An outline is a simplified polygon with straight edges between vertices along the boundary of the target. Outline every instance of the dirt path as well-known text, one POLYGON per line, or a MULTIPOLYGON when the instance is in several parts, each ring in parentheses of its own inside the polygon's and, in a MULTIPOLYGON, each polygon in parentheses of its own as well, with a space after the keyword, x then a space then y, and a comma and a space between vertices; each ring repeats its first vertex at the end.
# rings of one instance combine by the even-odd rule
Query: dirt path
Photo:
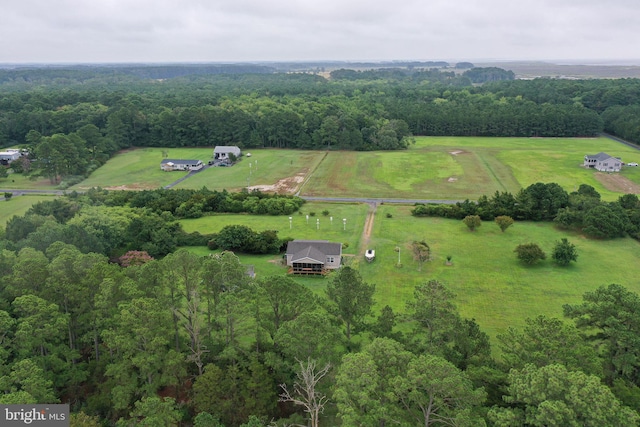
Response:
POLYGON ((369 204, 370 208, 367 214, 361 240, 360 251, 359 255, 363 256, 368 247, 373 228, 374 221, 375 215, 377 208, 378 202, 370 202, 369 204))

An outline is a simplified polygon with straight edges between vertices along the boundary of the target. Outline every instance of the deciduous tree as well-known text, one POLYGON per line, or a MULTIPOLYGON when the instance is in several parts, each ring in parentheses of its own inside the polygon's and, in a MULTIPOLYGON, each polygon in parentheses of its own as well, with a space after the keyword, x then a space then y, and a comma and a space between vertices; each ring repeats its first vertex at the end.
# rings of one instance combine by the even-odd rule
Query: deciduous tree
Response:
POLYGON ((546 255, 542 249, 535 243, 527 243, 518 245, 514 251, 517 255, 517 258, 523 262, 528 265, 532 265, 541 260, 546 259, 546 255))
POLYGON ((494 220, 501 230, 503 232, 512 225, 513 225, 514 221, 510 216, 502 215, 498 216, 494 220))
POLYGON ((419 264, 419 271, 421 271, 423 263, 430 259, 430 247, 426 242, 422 241, 414 241, 412 244, 412 251, 415 259, 419 264))

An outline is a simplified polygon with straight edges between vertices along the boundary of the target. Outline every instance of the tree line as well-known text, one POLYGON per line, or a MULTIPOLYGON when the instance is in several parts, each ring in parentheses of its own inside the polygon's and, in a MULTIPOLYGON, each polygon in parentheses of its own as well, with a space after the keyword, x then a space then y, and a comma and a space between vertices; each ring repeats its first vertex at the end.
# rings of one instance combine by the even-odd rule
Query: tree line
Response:
MULTIPOLYGON (((174 251, 180 246, 206 246, 236 249, 223 235, 203 235, 198 232, 185 233, 177 220, 184 218, 195 218, 215 213, 243 213, 274 215, 289 215, 299 209, 305 200, 294 196, 269 195, 258 191, 232 193, 213 191, 204 188, 200 190, 150 190, 138 192, 111 192, 100 189, 93 189, 81 194, 73 192, 64 197, 37 203, 21 216, 15 216, 8 220, 2 236, 4 240, 3 247, 15 250, 29 247, 44 251, 52 243, 58 241, 74 245, 83 253, 93 252, 116 258, 128 251, 144 251, 155 257, 164 256, 174 251)), ((250 242, 256 253, 271 253, 280 249, 286 240, 277 236, 274 232, 265 232, 250 242)))
POLYGON ((517 220, 544 221, 553 221, 559 228, 577 230, 588 236, 598 238, 612 238, 630 236, 640 240, 640 200, 636 194, 626 194, 611 202, 602 201, 599 193, 591 185, 581 184, 576 191, 568 193, 556 183, 535 183, 521 190, 515 195, 508 192, 497 192, 491 196, 482 196, 475 202, 467 200, 450 205, 427 205, 418 203, 411 212, 413 216, 436 216, 448 218, 461 219, 470 216, 478 216, 479 219, 492 221, 499 217, 504 216, 517 220))

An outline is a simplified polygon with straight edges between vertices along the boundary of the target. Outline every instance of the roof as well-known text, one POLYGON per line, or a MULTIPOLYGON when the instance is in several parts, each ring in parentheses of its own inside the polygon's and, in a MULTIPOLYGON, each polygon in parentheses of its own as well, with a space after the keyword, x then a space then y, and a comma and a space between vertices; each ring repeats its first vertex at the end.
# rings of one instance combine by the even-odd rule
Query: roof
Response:
POLYGON ((201 163, 201 161, 196 159, 163 159, 160 164, 184 164, 189 165, 201 163))
POLYGON ((239 147, 235 146, 216 146, 214 149, 214 153, 232 153, 235 155, 240 155, 241 151, 239 147))
MULTIPOLYGON (((614 157, 602 152, 599 153, 595 155, 586 155, 585 158, 594 160, 601 161, 606 160, 614 157)), ((615 158, 618 159, 620 158, 615 158)))
POLYGON ((288 242, 286 254, 292 256, 292 262, 297 262, 305 258, 318 261, 324 263, 327 256, 341 256, 342 252, 342 243, 335 243, 324 240, 295 240, 288 242))

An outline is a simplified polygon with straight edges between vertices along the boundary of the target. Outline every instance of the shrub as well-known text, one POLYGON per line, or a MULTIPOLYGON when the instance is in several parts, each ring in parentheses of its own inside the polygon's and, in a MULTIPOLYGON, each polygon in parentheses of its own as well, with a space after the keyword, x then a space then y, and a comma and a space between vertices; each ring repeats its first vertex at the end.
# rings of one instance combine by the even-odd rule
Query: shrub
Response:
POLYGON ((518 245, 514 251, 517 255, 518 259, 528 265, 532 265, 541 260, 546 259, 546 255, 542 249, 535 243, 528 243, 524 244, 518 245))
POLYGON ((503 232, 508 228, 514 223, 514 220, 509 216, 501 215, 503 216, 497 216, 495 219, 496 224, 498 225, 502 232, 503 232))
POLYGON ((482 223, 480 216, 476 215, 468 215, 462 220, 464 224, 468 227, 470 231, 475 231, 482 223))

